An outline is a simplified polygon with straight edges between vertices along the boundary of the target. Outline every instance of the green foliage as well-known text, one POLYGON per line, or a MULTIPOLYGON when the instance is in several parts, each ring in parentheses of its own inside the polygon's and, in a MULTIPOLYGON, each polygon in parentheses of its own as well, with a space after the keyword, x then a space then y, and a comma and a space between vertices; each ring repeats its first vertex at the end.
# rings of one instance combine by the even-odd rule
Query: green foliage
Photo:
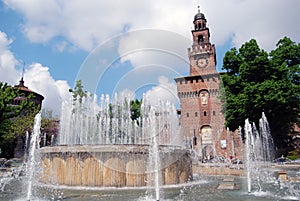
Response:
POLYGON ((25 132, 31 129, 33 125, 34 117, 40 108, 31 100, 35 99, 33 93, 28 96, 22 101, 21 105, 12 105, 13 100, 17 97, 24 97, 24 94, 18 90, 14 89, 9 85, 5 83, 0 82, 0 147, 2 151, 1 157, 9 157, 13 156, 13 152, 15 144, 15 140, 17 136, 21 136, 25 135, 25 132))
POLYGON ((292 159, 290 160, 295 160, 299 158, 300 158, 300 148, 298 148, 289 152, 288 153, 287 158, 292 159))
POLYGON ((12 105, 12 101, 17 97, 21 97, 25 95, 24 94, 18 90, 14 89, 9 85, 5 83, 0 82, 0 123, 6 119, 8 119, 13 118, 25 113, 26 110, 26 113, 34 112, 39 109, 32 99, 34 99, 34 95, 32 94, 28 95, 25 100, 22 101, 21 105, 17 106, 16 105, 12 105))
POLYGON ((82 103, 82 101, 83 97, 87 97, 87 91, 84 91, 83 88, 84 88, 82 84, 81 80, 77 80, 74 89, 69 89, 69 92, 71 92, 73 97, 73 101, 76 102, 77 98, 79 98, 79 102, 82 103))
POLYGON ((132 100, 130 103, 131 117, 132 120, 138 120, 138 119, 141 115, 141 108, 142 100, 139 101, 137 98, 136 100, 132 100))
POLYGON ((6 129, 7 127, 7 132, 3 132, 2 139, 5 141, 15 140, 15 139, 18 135, 21 136, 25 136, 26 131, 31 131, 34 123, 34 118, 36 114, 39 111, 34 112, 26 113, 26 115, 20 115, 11 119, 8 119, 4 121, 7 123, 6 129))
POLYGON ((16 92, 12 89, 13 88, 6 83, 4 83, 0 82, 0 123, 6 119, 10 116, 12 115, 12 110, 13 110, 11 106, 9 106, 13 100, 13 99, 17 97, 17 96, 16 92))
POLYGON ((291 143, 291 139, 289 135, 295 123, 299 123, 300 105, 300 82, 299 78, 300 74, 299 70, 300 66, 300 45, 293 42, 286 37, 278 41, 276 49, 271 51, 269 54, 258 46, 257 42, 253 39, 243 44, 239 50, 233 48, 225 54, 223 68, 227 73, 222 74, 222 79, 224 88, 221 92, 221 100, 223 103, 223 111, 225 114, 226 124, 232 131, 243 125, 246 118, 253 122, 257 122, 260 117, 262 112, 265 112, 270 124, 271 130, 276 145, 279 149, 285 147, 291 143))
POLYGON ((297 155, 290 155, 286 157, 291 160, 295 160, 299 158, 297 155))

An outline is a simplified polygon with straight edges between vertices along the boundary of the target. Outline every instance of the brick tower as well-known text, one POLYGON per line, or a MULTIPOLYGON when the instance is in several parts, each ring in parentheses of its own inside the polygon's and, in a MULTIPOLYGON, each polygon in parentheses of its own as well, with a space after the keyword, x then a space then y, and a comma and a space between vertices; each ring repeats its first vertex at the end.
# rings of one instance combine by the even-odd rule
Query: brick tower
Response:
POLYGON ((229 134, 224 127, 225 118, 221 112, 221 103, 218 97, 219 95, 220 75, 216 70, 216 56, 215 45, 210 43, 210 32, 207 26, 207 21, 203 13, 201 13, 198 7, 198 12, 194 17, 193 23, 195 28, 192 31, 193 44, 188 50, 188 55, 190 63, 190 75, 185 77, 175 78, 177 86, 178 96, 180 100, 180 112, 181 116, 180 118, 181 124, 184 130, 184 134, 188 142, 197 152, 199 156, 209 158, 216 156, 223 156, 234 155, 233 151, 233 137, 229 134))

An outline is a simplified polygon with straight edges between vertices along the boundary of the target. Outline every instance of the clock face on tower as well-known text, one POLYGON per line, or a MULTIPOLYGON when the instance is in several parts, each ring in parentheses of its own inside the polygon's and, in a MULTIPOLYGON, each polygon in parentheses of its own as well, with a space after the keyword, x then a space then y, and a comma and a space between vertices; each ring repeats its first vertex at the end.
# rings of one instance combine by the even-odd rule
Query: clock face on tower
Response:
POLYGON ((196 65, 199 67, 204 68, 202 67, 207 67, 208 63, 208 59, 202 58, 200 60, 199 58, 196 62, 196 65))

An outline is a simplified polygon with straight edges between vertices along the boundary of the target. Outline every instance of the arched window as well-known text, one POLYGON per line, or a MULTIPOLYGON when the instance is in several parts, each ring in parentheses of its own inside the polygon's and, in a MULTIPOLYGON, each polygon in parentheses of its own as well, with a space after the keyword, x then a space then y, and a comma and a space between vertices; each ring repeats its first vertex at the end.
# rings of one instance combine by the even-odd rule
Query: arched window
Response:
POLYGON ((203 41, 203 35, 199 35, 198 38, 198 43, 204 42, 203 41))

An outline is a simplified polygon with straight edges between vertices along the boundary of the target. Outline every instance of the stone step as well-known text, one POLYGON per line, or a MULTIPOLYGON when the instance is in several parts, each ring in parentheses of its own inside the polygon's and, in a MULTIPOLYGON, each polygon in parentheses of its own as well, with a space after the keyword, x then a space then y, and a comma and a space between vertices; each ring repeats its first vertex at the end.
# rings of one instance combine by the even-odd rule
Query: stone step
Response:
POLYGON ((234 178, 230 177, 226 178, 225 179, 224 177, 223 182, 234 182, 234 178))
POLYGON ((237 188, 234 182, 221 182, 218 187, 217 189, 220 190, 233 190, 237 189, 237 188))
POLYGON ((219 187, 218 185, 217 189, 222 190, 234 190, 238 189, 237 185, 234 182, 235 179, 232 177, 226 177, 226 179, 225 177, 221 183, 220 181, 219 187))

